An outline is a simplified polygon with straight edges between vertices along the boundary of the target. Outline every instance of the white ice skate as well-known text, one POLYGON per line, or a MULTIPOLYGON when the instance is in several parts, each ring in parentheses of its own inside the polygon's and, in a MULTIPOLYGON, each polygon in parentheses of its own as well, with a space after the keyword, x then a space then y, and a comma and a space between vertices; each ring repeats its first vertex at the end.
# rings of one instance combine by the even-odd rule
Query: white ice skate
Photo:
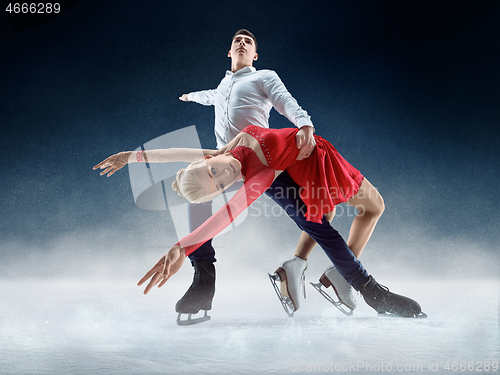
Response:
POLYGON ((325 271, 321 276, 318 284, 310 283, 315 289, 344 314, 349 316, 353 314, 353 311, 356 307, 356 300, 352 288, 342 276, 336 268, 332 266, 325 271), (337 301, 333 298, 321 288, 323 285, 326 289, 331 286, 336 295, 337 301))
POLYGON ((304 260, 296 256, 292 259, 284 262, 275 272, 273 275, 269 274, 268 275, 282 305, 289 317, 293 317, 295 311, 296 311, 300 308, 301 292, 302 291, 304 299, 306 297, 305 292, 305 277, 304 272, 307 267, 307 261, 304 260), (278 280, 281 283, 279 288, 277 284, 278 280))

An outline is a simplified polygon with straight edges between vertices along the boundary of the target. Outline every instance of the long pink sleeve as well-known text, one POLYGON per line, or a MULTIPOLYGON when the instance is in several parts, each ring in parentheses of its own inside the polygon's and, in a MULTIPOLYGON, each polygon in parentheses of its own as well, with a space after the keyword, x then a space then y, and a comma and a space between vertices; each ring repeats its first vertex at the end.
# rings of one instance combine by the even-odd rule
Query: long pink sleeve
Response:
POLYGON ((244 184, 229 202, 194 231, 182 239, 178 242, 185 250, 186 257, 200 247, 204 243, 214 237, 233 222, 235 218, 249 206, 270 187, 274 180, 275 173, 274 169, 261 165, 253 176, 246 180, 244 184))

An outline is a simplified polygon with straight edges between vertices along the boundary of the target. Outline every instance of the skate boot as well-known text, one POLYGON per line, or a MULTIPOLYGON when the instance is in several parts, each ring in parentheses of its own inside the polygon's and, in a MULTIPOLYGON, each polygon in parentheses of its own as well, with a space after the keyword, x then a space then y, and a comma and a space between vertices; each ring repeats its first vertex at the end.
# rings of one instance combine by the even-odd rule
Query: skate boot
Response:
POLYGON ((296 256, 293 259, 286 261, 277 269, 273 275, 268 274, 275 290, 285 311, 292 318, 295 312, 300 308, 301 292, 303 293, 303 297, 305 298, 305 277, 304 272, 307 267, 307 261, 306 261, 296 256), (277 281, 281 282, 278 289, 277 281))
POLYGON ((182 326, 195 324, 210 320, 210 316, 207 315, 207 311, 211 310, 212 302, 215 292, 215 267, 212 262, 202 261, 193 261, 194 271, 194 276, 192 284, 182 298, 177 303, 175 309, 179 314, 177 318, 177 324, 182 326), (192 314, 197 314, 200 310, 204 310, 204 316, 197 318, 191 318, 192 314), (181 319, 182 314, 188 314, 188 318, 182 321, 181 319))
POLYGON ((376 282, 374 278, 371 275, 369 281, 360 291, 367 304, 374 309, 381 315, 414 318, 423 318, 428 317, 421 310, 420 305, 415 301, 407 297, 390 292, 388 288, 376 282))
POLYGON ((352 291, 353 289, 334 266, 332 266, 325 271, 321 276, 318 284, 310 283, 318 292, 337 308, 346 315, 352 315, 354 310, 357 306, 355 297, 352 291), (321 288, 323 287, 328 288, 331 286, 336 296, 336 300, 321 288))

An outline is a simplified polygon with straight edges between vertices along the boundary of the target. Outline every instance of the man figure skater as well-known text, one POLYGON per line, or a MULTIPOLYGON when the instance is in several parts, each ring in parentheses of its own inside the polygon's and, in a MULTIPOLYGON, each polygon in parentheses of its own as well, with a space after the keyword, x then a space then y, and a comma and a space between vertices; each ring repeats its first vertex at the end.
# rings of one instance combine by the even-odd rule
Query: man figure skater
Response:
MULTIPOLYGON (((288 92, 276 73, 272 71, 265 70, 257 71, 253 66, 253 62, 258 59, 256 39, 252 33, 242 28, 234 35, 228 56, 231 60, 231 71, 227 71, 217 89, 183 94, 179 99, 187 102, 192 101, 205 105, 215 105, 215 133, 217 141, 217 148, 221 148, 231 141, 239 132, 249 125, 256 125, 269 128, 268 120, 270 111, 273 105, 277 111, 285 116, 300 129, 297 135, 297 146, 300 150, 299 159, 309 157, 315 146, 313 125, 306 111, 302 110, 295 100, 288 92)), ((189 256, 195 271, 193 283, 186 293, 176 305, 176 312, 181 313, 196 313, 200 310, 210 310, 215 290, 215 251, 210 240, 189 256)), ((189 204, 188 213, 191 232, 212 215, 212 206, 210 202, 203 204, 189 204)))

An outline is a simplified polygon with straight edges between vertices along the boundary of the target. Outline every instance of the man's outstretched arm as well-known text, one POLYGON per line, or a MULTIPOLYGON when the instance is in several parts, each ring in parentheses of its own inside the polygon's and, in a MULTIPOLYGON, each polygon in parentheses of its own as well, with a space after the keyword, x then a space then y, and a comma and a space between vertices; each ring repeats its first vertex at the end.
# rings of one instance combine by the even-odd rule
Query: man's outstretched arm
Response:
POLYGON ((181 101, 190 102, 195 102, 199 104, 206 105, 206 106, 213 105, 217 92, 216 88, 211 90, 207 90, 199 91, 181 95, 179 98, 181 101))

